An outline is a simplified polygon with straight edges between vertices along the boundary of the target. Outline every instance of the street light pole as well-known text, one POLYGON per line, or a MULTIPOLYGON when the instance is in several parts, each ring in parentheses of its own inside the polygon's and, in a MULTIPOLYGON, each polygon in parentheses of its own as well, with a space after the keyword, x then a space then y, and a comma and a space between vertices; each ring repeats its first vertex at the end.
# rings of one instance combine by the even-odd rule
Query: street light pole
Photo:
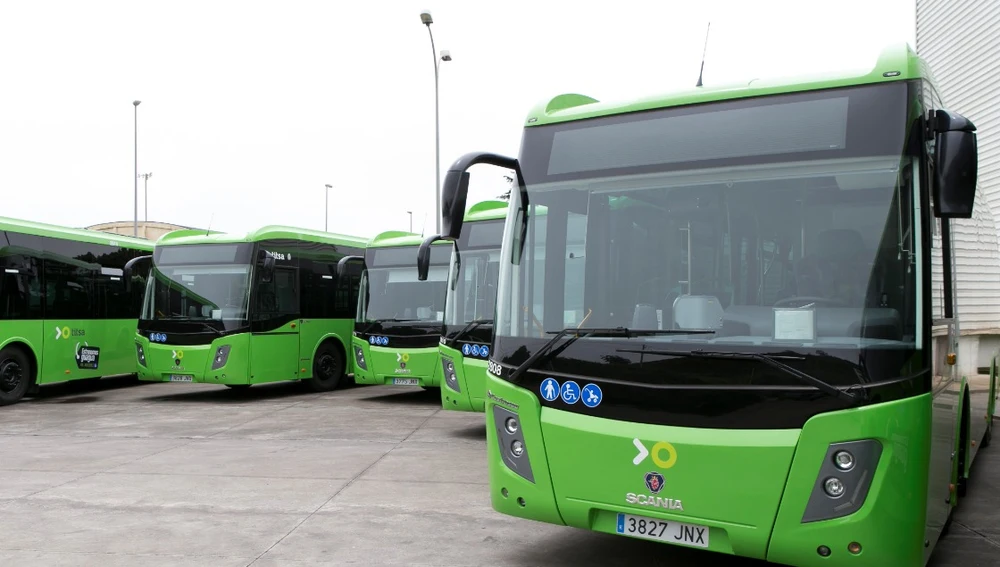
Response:
POLYGON ((138 237, 138 224, 137 220, 138 216, 138 180, 137 155, 137 108, 141 101, 137 100, 133 100, 134 112, 134 165, 135 169, 134 190, 134 217, 133 236, 138 237))
POLYGON ((325 184, 325 218, 324 231, 328 233, 328 214, 329 206, 328 202, 329 198, 329 191, 333 186, 329 184, 325 184))
POLYGON ((413 231, 413 223, 412 225, 413 219, 413 212, 411 211, 405 211, 408 213, 409 217, 409 232, 412 233, 413 231))
POLYGON ((148 179, 152 174, 151 172, 145 173, 138 175, 144 179, 144 220, 148 222, 148 179))
POLYGON ((440 219, 441 213, 440 192, 441 188, 440 175, 440 146, 439 97, 439 71, 440 61, 451 61, 451 55, 447 50, 443 50, 439 56, 435 46, 431 26, 433 19, 429 10, 425 10, 420 13, 422 23, 426 25, 428 30, 431 43, 434 68, 435 90, 435 170, 436 174, 435 191, 435 210, 436 232, 440 234, 440 219))

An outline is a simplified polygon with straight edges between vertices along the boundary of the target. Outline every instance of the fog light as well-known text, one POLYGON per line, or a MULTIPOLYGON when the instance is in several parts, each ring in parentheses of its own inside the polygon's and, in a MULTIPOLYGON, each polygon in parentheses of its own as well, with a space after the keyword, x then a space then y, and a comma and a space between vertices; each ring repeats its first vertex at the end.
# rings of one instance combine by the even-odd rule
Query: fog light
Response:
POLYGON ((844 483, 839 479, 834 477, 826 480, 824 484, 824 489, 829 496, 835 498, 842 496, 844 494, 845 488, 844 483))
POLYGON ((857 542, 852 542, 848 545, 848 549, 850 553, 855 554, 855 555, 860 553, 862 549, 861 544, 857 542))
POLYGON ((512 434, 516 433, 518 429, 518 425, 516 419, 510 417, 505 420, 505 428, 508 433, 512 434))
POLYGON ((830 548, 824 545, 819 547, 818 546, 817 552, 820 556, 824 557, 828 557, 831 553, 831 552, 830 548))
POLYGON ((511 452, 515 457, 519 457, 523 454, 524 450, 523 443, 519 440, 514 440, 511 444, 511 452))
POLYGON ((839 451, 834 456, 834 462, 838 469, 845 471, 851 470, 855 464, 855 458, 850 452, 844 451, 839 451))

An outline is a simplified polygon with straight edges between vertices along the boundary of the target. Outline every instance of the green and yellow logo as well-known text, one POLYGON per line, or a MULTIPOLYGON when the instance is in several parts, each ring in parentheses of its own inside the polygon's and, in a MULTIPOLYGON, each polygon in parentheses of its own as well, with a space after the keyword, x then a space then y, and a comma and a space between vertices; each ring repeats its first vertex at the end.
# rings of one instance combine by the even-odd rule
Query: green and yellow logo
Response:
POLYGON ((68 339, 72 337, 76 337, 85 336, 85 329, 79 328, 73 329, 68 326, 63 326, 61 327, 57 326, 55 330, 56 332, 55 336, 55 340, 68 339))

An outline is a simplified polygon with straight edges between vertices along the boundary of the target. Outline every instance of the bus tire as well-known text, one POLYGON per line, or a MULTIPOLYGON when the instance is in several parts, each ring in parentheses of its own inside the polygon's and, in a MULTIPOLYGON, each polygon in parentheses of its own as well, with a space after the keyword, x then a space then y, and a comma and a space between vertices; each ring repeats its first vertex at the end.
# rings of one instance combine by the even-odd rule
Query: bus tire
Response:
POLYGON ((310 390, 318 392, 336 390, 343 378, 345 365, 344 357, 339 348, 330 341, 321 345, 314 356, 313 367, 313 377, 305 381, 310 390))
POLYGON ((0 350, 0 406, 14 404, 21 400, 35 382, 34 370, 31 361, 21 348, 13 346, 8 346, 0 350))

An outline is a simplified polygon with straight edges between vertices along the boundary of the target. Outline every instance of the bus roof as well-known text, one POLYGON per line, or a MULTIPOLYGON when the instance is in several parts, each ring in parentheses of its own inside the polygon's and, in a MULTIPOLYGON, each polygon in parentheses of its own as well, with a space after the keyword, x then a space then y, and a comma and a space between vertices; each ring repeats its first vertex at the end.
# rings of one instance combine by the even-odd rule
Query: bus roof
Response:
POLYGON ((107 232, 65 227, 61 226, 0 216, 0 230, 16 232, 38 236, 42 236, 96 244, 108 245, 147 251, 151 251, 154 245, 152 241, 145 239, 126 236, 107 232))
MULTIPOLYGON (((391 230, 380 233, 369 240, 367 246, 371 248, 395 247, 408 246, 419 246, 425 238, 419 234, 402 231, 391 230)), ((433 245, 448 245, 447 241, 438 241, 433 245)))
POLYGON ((242 242, 254 242, 273 239, 286 239, 327 244, 364 248, 368 242, 368 238, 331 233, 309 229, 279 225, 268 225, 245 234, 235 234, 198 230, 183 229, 170 232, 162 236, 156 241, 156 245, 181 245, 242 242))
POLYGON ((466 212, 464 222, 472 222, 489 220, 504 219, 506 218, 509 202, 502 200, 486 200, 475 204, 466 212))
POLYGON ((761 80, 755 79, 746 84, 694 87, 678 91, 621 102, 602 102, 584 95, 571 93, 559 95, 538 104, 529 112, 525 127, 532 127, 549 124, 648 110, 751 97, 921 78, 933 79, 925 63, 907 43, 888 46, 882 50, 874 66, 868 71, 847 71, 761 80))

